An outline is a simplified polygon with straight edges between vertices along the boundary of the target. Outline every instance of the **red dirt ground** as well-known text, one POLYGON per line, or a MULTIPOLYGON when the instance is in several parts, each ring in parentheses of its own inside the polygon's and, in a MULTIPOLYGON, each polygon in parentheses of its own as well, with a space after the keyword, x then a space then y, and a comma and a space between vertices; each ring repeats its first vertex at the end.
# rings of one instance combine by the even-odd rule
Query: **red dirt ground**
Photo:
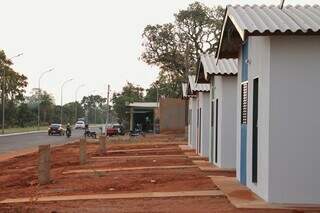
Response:
MULTIPOLYGON (((168 157, 164 155, 181 155, 185 153, 179 149, 178 144, 183 144, 181 137, 163 136, 154 138, 148 137, 134 143, 126 141, 116 141, 107 145, 107 150, 122 150, 121 152, 109 153, 105 156, 124 156, 118 159, 95 159, 90 157, 98 155, 98 143, 87 143, 88 157, 88 164, 79 166, 79 144, 75 143, 53 148, 51 152, 52 165, 51 170, 52 183, 44 186, 38 186, 37 173, 38 153, 24 155, 0 162, 0 200, 7 198, 17 198, 21 197, 59 195, 104 194, 140 192, 164 192, 211 190, 219 189, 207 175, 212 175, 212 173, 204 172, 197 168, 141 170, 108 172, 101 172, 70 174, 63 174, 64 171, 80 169, 118 168, 160 166, 193 165, 192 160, 186 157, 168 157), (160 150, 127 152, 126 150, 135 149, 149 149, 151 148, 176 148, 172 150, 160 150), (138 156, 152 155, 159 155, 153 158, 126 158, 126 156, 138 156)), ((231 205, 226 197, 218 197, 153 198, 143 199, 126 199, 52 202, 44 203, 10 204, 0 204, 0 212, 117 212, 211 212, 293 212, 291 211, 276 211, 238 210, 231 205)), ((233 173, 219 174, 215 173, 214 175, 233 175, 233 173)))

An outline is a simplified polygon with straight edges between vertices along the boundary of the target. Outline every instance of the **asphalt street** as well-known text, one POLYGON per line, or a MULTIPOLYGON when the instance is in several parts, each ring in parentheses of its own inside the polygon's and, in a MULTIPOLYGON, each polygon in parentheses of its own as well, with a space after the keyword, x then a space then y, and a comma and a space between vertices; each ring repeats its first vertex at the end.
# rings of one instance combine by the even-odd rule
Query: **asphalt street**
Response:
MULTIPOLYGON (((11 151, 15 151, 23 149, 34 148, 40 146, 38 145, 43 145, 47 144, 56 145, 63 144, 73 140, 78 139, 83 135, 84 131, 85 130, 72 130, 72 135, 69 139, 65 136, 48 136, 47 132, 37 133, 32 133, 20 135, 1 136, 0 139, 0 154, 3 154, 11 151)), ((100 132, 95 129, 90 130, 95 131, 98 133, 100 132)))

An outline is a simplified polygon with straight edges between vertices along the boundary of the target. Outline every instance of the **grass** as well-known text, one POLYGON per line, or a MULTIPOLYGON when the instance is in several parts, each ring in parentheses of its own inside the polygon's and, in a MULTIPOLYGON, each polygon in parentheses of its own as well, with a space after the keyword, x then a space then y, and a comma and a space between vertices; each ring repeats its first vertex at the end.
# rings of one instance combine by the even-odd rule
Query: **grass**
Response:
MULTIPOLYGON (((36 131, 38 130, 36 126, 34 127, 23 127, 11 128, 3 130, 5 131, 5 134, 18 133, 27 132, 36 131)), ((48 127, 46 126, 42 126, 41 125, 40 130, 47 130, 48 127)))

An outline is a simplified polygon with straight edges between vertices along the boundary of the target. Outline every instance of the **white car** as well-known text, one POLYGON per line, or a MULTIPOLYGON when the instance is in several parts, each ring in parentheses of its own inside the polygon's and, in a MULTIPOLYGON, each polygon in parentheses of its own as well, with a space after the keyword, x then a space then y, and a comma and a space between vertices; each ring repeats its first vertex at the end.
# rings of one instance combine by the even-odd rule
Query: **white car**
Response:
POLYGON ((85 122, 83 121, 77 121, 75 125, 75 129, 85 129, 85 122))

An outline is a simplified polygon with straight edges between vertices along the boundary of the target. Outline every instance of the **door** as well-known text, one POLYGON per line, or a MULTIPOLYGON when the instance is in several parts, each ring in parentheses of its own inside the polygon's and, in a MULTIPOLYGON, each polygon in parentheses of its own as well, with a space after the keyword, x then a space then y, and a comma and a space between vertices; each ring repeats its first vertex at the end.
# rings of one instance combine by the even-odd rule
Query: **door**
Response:
POLYGON ((252 181, 253 183, 257 183, 258 163, 258 110, 259 90, 259 79, 257 78, 256 77, 253 81, 253 105, 252 128, 252 181))
POLYGON ((215 161, 214 160, 214 101, 211 101, 211 123, 210 121, 211 125, 211 132, 210 136, 211 146, 210 154, 211 158, 211 162, 215 161))
POLYGON ((216 108, 215 117, 215 163, 218 163, 218 123, 219 111, 218 107, 219 109, 218 99, 216 99, 215 110, 216 108))

